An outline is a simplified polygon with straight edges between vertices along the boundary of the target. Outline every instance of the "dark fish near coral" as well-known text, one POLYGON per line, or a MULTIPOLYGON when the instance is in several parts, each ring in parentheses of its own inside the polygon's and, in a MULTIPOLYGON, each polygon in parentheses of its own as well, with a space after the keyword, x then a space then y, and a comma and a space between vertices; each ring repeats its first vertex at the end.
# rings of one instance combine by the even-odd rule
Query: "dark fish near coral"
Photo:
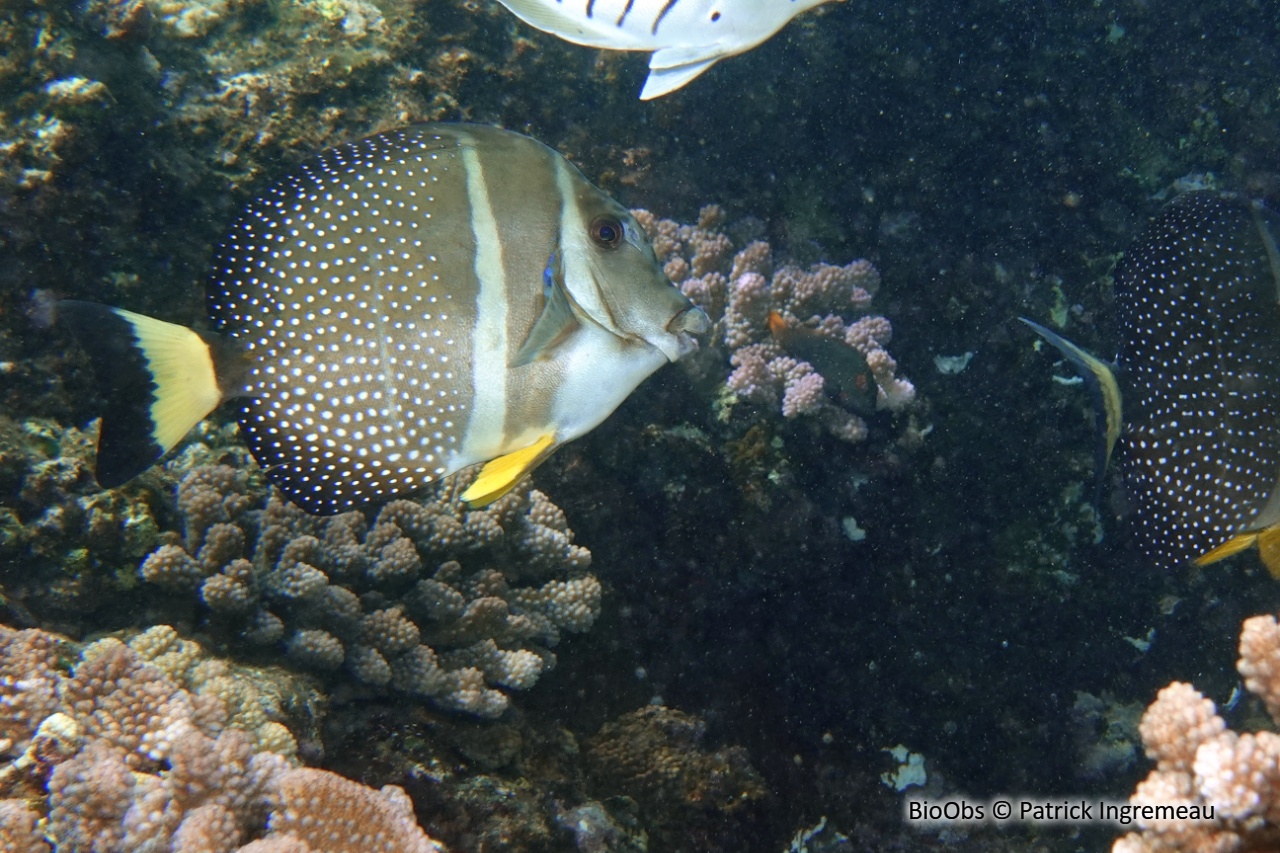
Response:
MULTIPOLYGON (((1205 564, 1258 542, 1269 569, 1280 577, 1280 549, 1273 545, 1280 521, 1280 260, 1275 246, 1276 218, 1264 208, 1234 195, 1200 192, 1185 194, 1169 204, 1126 252, 1114 274, 1122 340, 1114 378, 1102 363, 1049 332, 1046 338, 1079 364, 1097 379, 1119 383, 1124 405, 1120 456, 1125 486, 1134 509, 1134 528, 1141 549, 1158 565, 1205 564)), ((1112 423, 1121 423, 1120 393, 1114 394, 1112 423)))
POLYGON ((823 377, 825 387, 839 398, 843 404, 859 413, 866 414, 874 411, 878 388, 864 354, 855 347, 806 326, 792 326, 778 311, 771 311, 767 320, 770 331, 776 341, 789 355, 807 362, 823 377))
POLYGON ((101 432, 97 473, 103 486, 119 485, 147 468, 223 400, 241 397, 240 425, 255 457, 289 498, 313 513, 328 514, 404 495, 471 465, 488 462, 463 498, 480 505, 501 496, 560 445, 594 429, 655 369, 692 351, 709 321, 664 275, 648 239, 633 217, 556 152, 525 136, 489 127, 434 124, 381 134, 326 151, 268 190, 234 225, 212 272, 208 306, 221 334, 204 334, 118 309, 71 301, 58 305, 98 364, 110 370, 113 389, 101 432))

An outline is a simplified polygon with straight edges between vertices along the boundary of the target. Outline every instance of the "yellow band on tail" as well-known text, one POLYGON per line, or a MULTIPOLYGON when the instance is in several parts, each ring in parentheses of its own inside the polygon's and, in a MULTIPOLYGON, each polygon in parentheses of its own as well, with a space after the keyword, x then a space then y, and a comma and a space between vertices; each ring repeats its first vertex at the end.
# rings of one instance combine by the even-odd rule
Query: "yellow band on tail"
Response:
POLYGON ((183 438, 194 425, 218 406, 223 397, 212 339, 193 330, 125 310, 66 299, 55 304, 56 315, 75 333, 105 388, 107 405, 102 417, 95 474, 103 488, 120 486, 152 465, 183 438))
POLYGON ((144 356, 155 386, 154 397, 150 409, 153 428, 151 437, 161 447, 167 450, 177 444, 193 426, 215 409, 222 400, 213 357, 207 342, 195 330, 117 308, 112 311, 131 325, 139 348, 144 356))

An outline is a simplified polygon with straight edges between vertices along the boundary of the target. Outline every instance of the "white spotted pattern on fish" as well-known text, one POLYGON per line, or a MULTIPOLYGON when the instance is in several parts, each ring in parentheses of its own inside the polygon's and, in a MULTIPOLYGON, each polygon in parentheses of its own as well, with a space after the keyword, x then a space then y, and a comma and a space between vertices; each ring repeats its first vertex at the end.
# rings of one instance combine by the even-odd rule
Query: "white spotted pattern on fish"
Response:
POLYGON ((312 512, 329 513, 411 492, 439 477, 533 444, 539 436, 552 435, 555 447, 596 426, 650 372, 693 347, 686 333, 702 326, 689 303, 667 280, 633 219, 556 153, 528 137, 474 125, 427 125, 376 136, 326 151, 265 193, 238 222, 220 253, 209 295, 210 311, 222 330, 249 349, 248 375, 232 396, 247 397, 240 421, 253 453, 290 498, 312 512), (573 314, 554 347, 523 364, 516 355, 546 307, 550 260, 557 259, 573 314), (588 233, 602 216, 628 238, 604 249, 592 243, 588 233))
POLYGON ((1277 284, 1263 213, 1241 198, 1201 191, 1185 195, 1165 209, 1126 254, 1116 270, 1116 297, 1121 319, 1122 346, 1118 360, 1125 387, 1124 480, 1133 507, 1139 547, 1160 566, 1183 565, 1262 521, 1280 475, 1280 313, 1277 303, 1277 284))

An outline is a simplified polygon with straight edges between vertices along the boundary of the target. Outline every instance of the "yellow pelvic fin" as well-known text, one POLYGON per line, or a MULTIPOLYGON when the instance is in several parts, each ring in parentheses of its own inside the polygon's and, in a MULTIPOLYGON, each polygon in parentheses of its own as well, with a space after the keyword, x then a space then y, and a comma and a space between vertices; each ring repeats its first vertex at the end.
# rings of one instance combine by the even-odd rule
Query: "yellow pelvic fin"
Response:
POLYGON ((553 448, 554 434, 548 432, 531 445, 496 458, 486 463, 475 480, 464 492, 461 497, 473 509, 485 506, 503 496, 518 484, 521 479, 529 473, 548 456, 553 448))
POLYGON ((1193 560, 1193 564, 1197 566, 1206 566, 1219 561, 1249 548, 1260 538, 1258 533, 1251 532, 1239 534, 1193 560))

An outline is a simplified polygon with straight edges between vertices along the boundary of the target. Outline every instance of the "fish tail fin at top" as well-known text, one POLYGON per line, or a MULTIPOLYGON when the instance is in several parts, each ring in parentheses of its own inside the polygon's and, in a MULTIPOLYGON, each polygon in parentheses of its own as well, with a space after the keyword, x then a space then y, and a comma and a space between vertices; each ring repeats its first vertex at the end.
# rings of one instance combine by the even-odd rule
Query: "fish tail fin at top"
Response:
POLYGON ((639 96, 640 100, 650 100, 663 96, 681 88, 706 71, 725 55, 717 46, 708 49, 713 51, 712 55, 684 56, 675 56, 677 52, 684 53, 688 48, 662 48, 652 54, 649 65, 650 71, 639 96))
POLYGON ((108 400, 102 417, 95 474, 100 486, 113 489, 143 472, 181 440, 192 427, 216 408, 223 398, 218 379, 218 340, 185 327, 120 309, 87 302, 64 300, 57 302, 57 318, 67 324, 92 361, 108 400))
POLYGON ((1111 366, 1052 331, 1026 318, 1018 318, 1059 351, 1076 369, 1084 381, 1092 397, 1096 414, 1096 429, 1097 439, 1095 451, 1096 479, 1099 492, 1122 425, 1122 403, 1119 385, 1111 366))

